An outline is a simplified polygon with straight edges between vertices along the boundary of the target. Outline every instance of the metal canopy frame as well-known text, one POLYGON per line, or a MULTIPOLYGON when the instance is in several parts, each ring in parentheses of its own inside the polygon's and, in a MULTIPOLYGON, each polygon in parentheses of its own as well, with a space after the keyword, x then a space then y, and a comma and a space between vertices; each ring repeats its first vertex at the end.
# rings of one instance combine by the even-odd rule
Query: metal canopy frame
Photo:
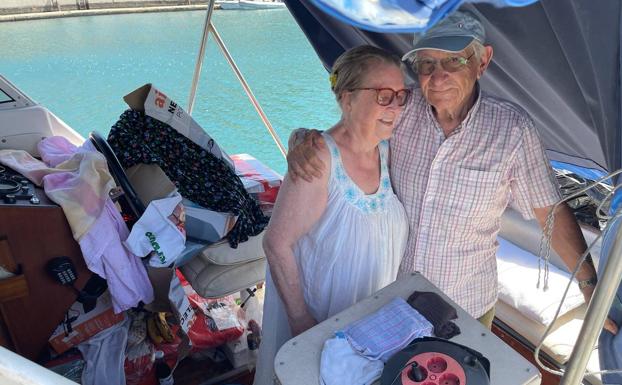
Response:
POLYGON ((259 116, 285 159, 287 152, 279 137, 253 93, 251 89, 224 43, 211 20, 215 4, 215 0, 209 0, 208 3, 202 38, 196 63, 188 103, 188 112, 191 116, 193 109, 201 71, 205 53, 205 49, 210 30, 211 31, 217 44, 241 85, 259 116))
POLYGON ((606 318, 615 298, 622 274, 622 226, 619 226, 614 235, 615 237, 601 278, 596 287, 589 305, 586 312, 585 318, 576 342, 574 346, 564 374, 559 385, 581 385, 588 362, 594 347, 597 342, 606 318))

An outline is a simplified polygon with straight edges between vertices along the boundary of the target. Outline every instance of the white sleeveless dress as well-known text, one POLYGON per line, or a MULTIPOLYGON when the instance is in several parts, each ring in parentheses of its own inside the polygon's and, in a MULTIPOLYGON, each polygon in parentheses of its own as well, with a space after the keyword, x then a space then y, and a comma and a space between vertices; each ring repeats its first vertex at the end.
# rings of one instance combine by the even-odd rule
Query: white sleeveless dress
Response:
MULTIPOLYGON (((328 185, 328 199, 325 211, 309 232, 299 239, 294 250, 307 306, 316 320, 320 322, 347 308, 394 281, 405 249, 408 232, 408 223, 404 209, 392 189, 387 165, 388 155, 388 144, 385 140, 379 144, 381 171, 379 187, 376 193, 367 195, 352 181, 345 171, 338 146, 328 133, 323 134, 331 155, 331 173, 328 185)), ((260 346, 254 385, 268 385, 273 383, 274 371, 274 358, 280 347, 292 337, 284 307, 268 270, 266 276, 266 290, 262 325, 263 334, 260 346)))

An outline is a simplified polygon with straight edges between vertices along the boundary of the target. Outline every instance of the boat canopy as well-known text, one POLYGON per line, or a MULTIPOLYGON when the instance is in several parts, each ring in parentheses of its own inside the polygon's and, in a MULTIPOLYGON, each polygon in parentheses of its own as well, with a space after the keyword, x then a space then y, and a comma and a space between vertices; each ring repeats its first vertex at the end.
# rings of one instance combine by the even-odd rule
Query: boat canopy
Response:
MULTIPOLYGON (((487 34, 487 43, 494 47, 493 62, 480 82, 483 90, 514 102, 525 108, 536 122, 551 160, 601 171, 612 171, 622 167, 622 109, 621 86, 622 2, 618 0, 543 0, 526 6, 500 8, 490 4, 463 4, 461 8, 472 11, 483 21, 487 34)), ((328 0, 285 0, 289 9, 313 46, 326 68, 330 68, 337 57, 346 49, 363 44, 371 44, 385 48, 401 55, 412 47, 412 33, 376 32, 359 28, 345 22, 348 17, 328 15, 313 3, 328 0)), ((380 25, 373 28, 377 31, 396 31, 394 24, 383 29, 380 25)), ((344 2, 349 3, 375 3, 371 2, 344 2)))

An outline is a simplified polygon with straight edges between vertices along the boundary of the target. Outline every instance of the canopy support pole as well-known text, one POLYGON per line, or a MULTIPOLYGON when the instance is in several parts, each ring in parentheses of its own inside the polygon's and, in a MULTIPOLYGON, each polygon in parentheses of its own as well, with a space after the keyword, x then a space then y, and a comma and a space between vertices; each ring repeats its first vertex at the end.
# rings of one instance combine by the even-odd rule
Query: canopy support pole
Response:
POLYGON ((225 45, 214 25, 210 23, 210 28, 217 43, 226 59, 243 88, 256 111, 269 132, 284 158, 286 158, 287 153, 285 148, 279 138, 277 134, 251 90, 248 84, 242 74, 225 45))
POLYGON ((209 0, 208 8, 203 31, 203 35, 193 78, 188 105, 188 114, 192 114, 199 79, 205 52, 205 48, 210 31, 213 33, 215 40, 244 90, 256 111, 269 132, 282 155, 286 157, 287 153, 285 148, 277 134, 250 88, 248 84, 232 57, 212 22, 211 21, 215 0, 209 0))
POLYGON ((193 108, 195 100, 198 83, 205 54, 205 49, 207 42, 209 34, 209 27, 211 24, 211 20, 215 3, 215 0, 209 0, 208 3, 207 10, 200 47, 195 67, 189 98, 187 111, 189 115, 192 115, 193 108))

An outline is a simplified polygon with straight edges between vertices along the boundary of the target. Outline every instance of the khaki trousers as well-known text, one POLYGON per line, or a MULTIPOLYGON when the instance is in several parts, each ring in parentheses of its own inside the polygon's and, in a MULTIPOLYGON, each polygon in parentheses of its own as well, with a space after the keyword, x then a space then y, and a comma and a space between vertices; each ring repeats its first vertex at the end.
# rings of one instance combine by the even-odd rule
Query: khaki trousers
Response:
POLYGON ((478 321, 483 324, 486 328, 491 329, 493 321, 495 314, 495 306, 494 306, 489 310, 485 313, 485 314, 478 318, 478 321))

